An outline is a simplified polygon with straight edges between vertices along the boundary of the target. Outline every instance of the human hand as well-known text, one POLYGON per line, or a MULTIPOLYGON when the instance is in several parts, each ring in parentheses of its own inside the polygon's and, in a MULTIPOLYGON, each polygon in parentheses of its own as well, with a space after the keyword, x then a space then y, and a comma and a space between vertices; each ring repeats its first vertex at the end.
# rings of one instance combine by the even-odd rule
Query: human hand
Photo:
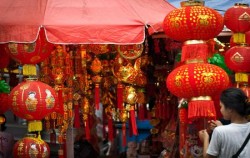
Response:
POLYGON ((198 135, 199 133, 199 138, 201 141, 202 142, 206 141, 204 140, 209 140, 209 135, 206 129, 200 131, 199 131, 198 135))
POLYGON ((209 121, 208 122, 208 131, 210 131, 214 130, 215 127, 220 126, 223 124, 218 120, 211 120, 209 121))

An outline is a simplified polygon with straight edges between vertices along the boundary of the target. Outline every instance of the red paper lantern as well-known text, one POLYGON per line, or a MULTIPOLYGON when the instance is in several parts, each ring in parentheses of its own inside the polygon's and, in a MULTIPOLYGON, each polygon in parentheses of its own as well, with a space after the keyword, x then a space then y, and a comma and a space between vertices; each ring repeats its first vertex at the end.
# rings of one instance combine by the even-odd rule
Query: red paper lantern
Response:
POLYGON ((15 87, 12 90, 9 97, 9 101, 10 107, 14 114, 21 118, 23 118, 29 120, 40 120, 44 118, 47 115, 55 111, 55 107, 57 103, 57 99, 55 90, 53 88, 46 84, 42 82, 38 81, 31 81, 27 80, 19 84, 15 87))
POLYGON ((16 158, 49 158, 50 156, 50 149, 47 143, 42 140, 38 138, 30 137, 26 137, 22 139, 15 143, 13 150, 13 156, 16 158))
POLYGON ((6 44, 0 44, 0 69, 8 67, 8 65, 10 61, 10 57, 7 52, 5 48, 6 48, 6 44))
POLYGON ((227 73, 221 68, 217 66, 211 64, 199 63, 192 63, 190 64, 186 64, 176 68, 168 75, 166 82, 168 90, 173 94, 179 97, 184 98, 189 98, 201 96, 213 96, 219 93, 228 86, 229 82, 229 79, 227 73))
POLYGON ((10 56, 12 58, 16 61, 21 63, 22 64, 36 64, 42 61, 49 56, 54 48, 54 45, 50 43, 46 40, 45 34, 43 29, 41 29, 39 33, 38 39, 33 43, 10 43, 8 44, 6 49, 10 56))
POLYGON ((9 108, 8 103, 8 94, 6 93, 0 93, 0 114, 2 114, 6 112, 9 108))
POLYGON ((215 37, 216 36, 220 33, 223 28, 223 17, 216 11, 207 7, 201 6, 204 4, 202 3, 198 3, 198 1, 193 2, 185 1, 181 3, 182 7, 174 10, 169 13, 168 13, 163 22, 163 28, 166 35, 178 41, 197 40, 208 40, 215 37))
POLYGON ((228 68, 236 72, 250 72, 250 47, 248 46, 235 46, 231 48, 225 53, 225 62, 228 68))
POLYGON ((249 31, 250 29, 250 9, 248 5, 246 4, 236 3, 235 5, 227 10, 226 11, 224 15, 224 22, 228 29, 229 28, 234 34, 233 33, 234 38, 233 39, 234 43, 245 43, 245 32, 249 31))

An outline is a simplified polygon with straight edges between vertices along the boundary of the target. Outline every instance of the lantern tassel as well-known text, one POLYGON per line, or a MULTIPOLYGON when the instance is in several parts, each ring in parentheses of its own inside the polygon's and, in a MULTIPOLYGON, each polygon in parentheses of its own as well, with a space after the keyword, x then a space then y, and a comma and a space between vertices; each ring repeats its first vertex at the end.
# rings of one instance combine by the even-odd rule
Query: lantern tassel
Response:
POLYGON ((214 106, 214 102, 211 99, 211 97, 193 97, 191 101, 188 104, 188 119, 191 123, 194 119, 205 118, 212 119, 216 119, 216 111, 214 106))
POLYGON ((188 60, 200 60, 204 62, 205 61, 206 63, 208 56, 208 45, 203 41, 192 40, 185 42, 186 43, 182 46, 182 50, 181 61, 184 62, 188 60))
POLYGON ((117 108, 121 110, 122 108, 123 110, 123 85, 120 83, 118 83, 117 88, 117 108))
POLYGON ((136 121, 135 110, 135 106, 131 106, 130 113, 131 124, 132 130, 132 134, 134 135, 138 135, 138 133, 136 121))
POLYGON ((95 104, 96 110, 99 110, 100 96, 99 84, 95 84, 95 104))
POLYGON ((111 140, 111 143, 114 139, 114 135, 113 131, 114 133, 113 126, 113 122, 112 118, 109 118, 108 121, 108 137, 110 142, 111 140))
POLYGON ((86 136, 85 134, 86 140, 90 140, 91 137, 90 134, 89 119, 88 119, 84 122, 85 126, 85 132, 86 136))
POLYGON ((40 121, 29 121, 28 124, 28 132, 42 131, 42 122, 40 121))

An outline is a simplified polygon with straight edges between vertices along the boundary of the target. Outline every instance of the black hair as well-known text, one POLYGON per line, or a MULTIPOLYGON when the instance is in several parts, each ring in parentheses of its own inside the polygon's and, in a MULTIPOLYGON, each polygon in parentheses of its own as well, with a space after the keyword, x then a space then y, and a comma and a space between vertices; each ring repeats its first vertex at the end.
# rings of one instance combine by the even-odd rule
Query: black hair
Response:
POLYGON ((227 89, 222 92, 220 97, 220 101, 224 104, 225 108, 232 109, 236 111, 236 112, 242 116, 246 116, 250 114, 250 103, 248 102, 248 98, 244 92, 239 88, 236 88, 232 87, 227 89))

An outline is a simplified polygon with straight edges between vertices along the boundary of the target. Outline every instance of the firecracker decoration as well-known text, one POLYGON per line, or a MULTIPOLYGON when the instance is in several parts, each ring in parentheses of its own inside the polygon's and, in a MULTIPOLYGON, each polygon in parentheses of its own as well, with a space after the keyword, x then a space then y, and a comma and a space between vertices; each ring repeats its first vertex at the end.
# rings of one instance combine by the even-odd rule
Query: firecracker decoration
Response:
POLYGON ((218 94, 228 86, 229 82, 229 78, 226 72, 221 68, 211 64, 201 63, 192 63, 190 64, 186 64, 176 68, 168 76, 166 82, 167 87, 172 94, 181 98, 185 98, 189 99, 188 112, 188 119, 191 120, 202 117, 203 118, 209 118, 214 119, 216 118, 216 114, 215 110, 211 96, 218 94))
POLYGON ((49 56, 54 48, 54 45, 50 43, 46 40, 45 33, 43 28, 41 28, 40 32, 39 30, 39 35, 37 40, 33 43, 27 43, 23 44, 19 43, 9 43, 7 46, 8 53, 12 59, 13 59, 23 65, 23 75, 30 76, 36 76, 36 68, 35 64, 39 63, 48 57, 50 57, 49 56))
POLYGON ((250 30, 250 9, 248 4, 240 3, 234 3, 236 4, 232 7, 226 10, 225 14, 224 15, 224 22, 227 28, 229 28, 233 33, 233 42, 237 44, 246 43, 246 32, 250 30))
POLYGON ((46 142, 39 138, 31 137, 25 137, 16 142, 13 148, 13 156, 16 158, 35 158, 33 157, 40 158, 49 158, 50 156, 50 150, 49 146, 46 142))
POLYGON ((11 90, 11 92, 9 98, 9 104, 12 111, 15 115, 21 118, 26 119, 29 121, 28 126, 28 131, 30 132, 39 131, 39 133, 42 129, 42 124, 41 120, 46 116, 55 111, 56 104, 58 103, 57 97, 56 93, 54 89, 48 85, 39 81, 29 80, 27 78, 27 80, 19 84, 11 90))
POLYGON ((235 80, 237 84, 244 82, 248 83, 248 74, 246 73, 250 72, 249 64, 250 62, 250 54, 249 56, 250 51, 250 47, 245 45, 237 45, 239 46, 235 46, 226 51, 225 56, 225 62, 229 69, 235 72, 235 80))
POLYGON ((190 0, 181 2, 181 8, 174 9, 174 10, 167 14, 163 22, 163 28, 166 35, 171 38, 175 40, 184 42, 182 49, 182 61, 186 61, 190 58, 194 58, 203 60, 207 58, 208 54, 208 46, 206 41, 213 38, 219 34, 223 28, 223 17, 216 11, 210 8, 204 6, 204 2, 201 0, 194 1, 190 0))

